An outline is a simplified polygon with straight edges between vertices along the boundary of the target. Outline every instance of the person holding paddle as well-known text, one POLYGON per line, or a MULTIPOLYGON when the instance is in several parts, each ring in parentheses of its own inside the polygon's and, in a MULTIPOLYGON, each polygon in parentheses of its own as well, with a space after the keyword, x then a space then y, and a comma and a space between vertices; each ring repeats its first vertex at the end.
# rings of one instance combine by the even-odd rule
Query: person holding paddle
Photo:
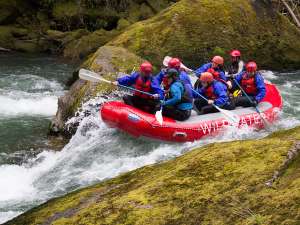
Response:
POLYGON ((245 64, 241 58, 241 52, 238 50, 232 50, 230 53, 231 59, 231 63, 228 68, 228 74, 230 77, 234 77, 240 73, 245 70, 245 64))
POLYGON ((194 104, 198 110, 200 115, 201 114, 205 114, 217 112, 219 111, 217 107, 228 110, 233 110, 235 107, 233 103, 228 96, 227 91, 227 87, 220 82, 221 81, 216 80, 212 74, 208 72, 205 72, 200 75, 199 81, 201 82, 201 87, 197 89, 194 95, 195 100, 194 104))
MULTIPOLYGON (((225 85, 229 89, 233 88, 232 87, 232 85, 231 81, 227 81, 227 79, 225 75, 224 66, 224 61, 223 57, 219 56, 214 56, 211 61, 210 63, 207 63, 203 65, 196 70, 195 71, 196 76, 200 78, 202 73, 207 72, 211 73, 213 75, 214 79, 219 81, 225 85)), ((195 88, 199 88, 201 84, 202 83, 198 82, 195 84, 195 88)))
POLYGON ((136 90, 133 95, 125 95, 123 98, 124 102, 127 104, 145 111, 153 114, 160 109, 160 100, 164 98, 164 93, 160 86, 155 84, 152 73, 153 69, 152 64, 148 62, 145 62, 140 65, 140 72, 134 72, 130 75, 125 76, 120 78, 113 82, 114 85, 119 86, 119 85, 126 86, 133 86, 136 90))
POLYGON ((257 70, 257 66, 256 62, 252 61, 246 64, 246 71, 244 71, 238 74, 235 78, 235 86, 236 86, 242 90, 243 94, 242 96, 237 97, 235 102, 236 106, 249 107, 256 107, 259 102, 265 97, 266 93, 266 89, 263 77, 262 76, 257 70))
POLYGON ((189 76, 184 69, 181 68, 181 66, 182 64, 180 59, 178 58, 172 58, 168 61, 168 65, 167 68, 161 70, 160 73, 155 76, 155 80, 157 83, 157 85, 161 85, 161 84, 164 80, 165 76, 167 73, 168 69, 174 69, 178 71, 179 75, 179 79, 185 83, 189 89, 192 89, 192 85, 191 80, 189 76))
POLYGON ((180 75, 177 69, 171 68, 173 69, 168 69, 165 75, 164 80, 165 100, 161 101, 162 107, 162 115, 168 117, 172 118, 179 121, 183 121, 188 119, 191 115, 191 111, 193 107, 193 100, 192 93, 189 88, 187 84, 180 80, 180 75))

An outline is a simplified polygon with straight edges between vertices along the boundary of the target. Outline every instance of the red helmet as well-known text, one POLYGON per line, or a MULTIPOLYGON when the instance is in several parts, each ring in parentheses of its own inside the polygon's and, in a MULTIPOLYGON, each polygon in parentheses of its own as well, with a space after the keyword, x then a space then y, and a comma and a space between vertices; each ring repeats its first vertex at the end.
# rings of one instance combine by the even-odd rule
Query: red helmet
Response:
POLYGON ((213 62, 219 65, 223 65, 224 63, 224 61, 223 57, 219 56, 214 56, 212 60, 212 62, 213 62))
POLYGON ((214 79, 213 75, 212 74, 208 72, 203 72, 205 73, 202 73, 200 77, 200 81, 204 82, 208 82, 209 83, 213 81, 214 79))
POLYGON ((180 59, 176 58, 172 58, 168 63, 168 67, 171 68, 178 69, 176 70, 180 69, 181 63, 180 59))
POLYGON ((250 62, 248 62, 246 66, 246 71, 250 73, 251 72, 256 72, 257 70, 257 66, 256 62, 252 61, 250 62))
POLYGON ((240 57, 241 56, 241 52, 238 50, 232 50, 230 53, 231 56, 234 57, 240 57))
POLYGON ((153 70, 151 63, 147 62, 145 62, 141 64, 140 68, 140 72, 147 74, 151 74, 152 72, 152 68, 153 70))

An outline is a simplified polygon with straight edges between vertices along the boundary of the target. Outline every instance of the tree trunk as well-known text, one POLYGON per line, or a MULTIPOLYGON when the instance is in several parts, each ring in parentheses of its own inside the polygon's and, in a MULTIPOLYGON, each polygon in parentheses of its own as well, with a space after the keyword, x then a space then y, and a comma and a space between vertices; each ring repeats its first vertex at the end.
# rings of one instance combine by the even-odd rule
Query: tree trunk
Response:
POLYGON ((289 13, 298 27, 300 28, 300 22, 296 15, 295 15, 293 11, 290 7, 286 1, 287 0, 281 0, 281 1, 287 9, 289 13))

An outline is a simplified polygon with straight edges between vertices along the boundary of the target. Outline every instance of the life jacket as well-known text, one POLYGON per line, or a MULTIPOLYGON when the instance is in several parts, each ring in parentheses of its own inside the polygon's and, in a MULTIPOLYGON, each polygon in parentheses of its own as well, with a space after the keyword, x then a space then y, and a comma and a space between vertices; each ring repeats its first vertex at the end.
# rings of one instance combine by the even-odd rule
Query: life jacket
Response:
POLYGON ((206 71, 209 72, 213 75, 214 79, 221 82, 227 86, 228 88, 228 85, 226 81, 220 78, 220 73, 219 72, 214 70, 213 68, 210 68, 206 71))
POLYGON ((244 73, 242 77, 241 84, 242 88, 244 89, 246 93, 252 95, 256 95, 257 93, 257 89, 255 80, 255 76, 251 77, 248 77, 246 73, 244 73))
MULTIPOLYGON (((191 103, 193 102, 193 98, 191 93, 189 92, 187 86, 186 88, 186 84, 183 81, 179 80, 177 81, 175 81, 181 83, 183 87, 184 90, 183 91, 181 100, 177 105, 184 103, 191 103)), ((165 99, 169 99, 172 98, 170 90, 169 89, 165 91, 166 94, 165 99)))
MULTIPOLYGON (((137 79, 136 80, 135 85, 135 89, 145 92, 151 92, 151 80, 150 78, 145 81, 144 80, 140 75, 139 75, 137 79)), ((147 99, 151 98, 150 96, 136 91, 135 93, 134 91, 134 95, 139 97, 147 99)))
POLYGON ((214 90, 213 83, 211 84, 207 87, 206 86, 204 94, 207 98, 207 99, 212 100, 218 99, 217 98, 217 97, 214 92, 214 90))
POLYGON ((169 90, 170 88, 170 84, 168 82, 168 78, 166 77, 164 77, 162 81, 163 86, 164 90, 169 90))

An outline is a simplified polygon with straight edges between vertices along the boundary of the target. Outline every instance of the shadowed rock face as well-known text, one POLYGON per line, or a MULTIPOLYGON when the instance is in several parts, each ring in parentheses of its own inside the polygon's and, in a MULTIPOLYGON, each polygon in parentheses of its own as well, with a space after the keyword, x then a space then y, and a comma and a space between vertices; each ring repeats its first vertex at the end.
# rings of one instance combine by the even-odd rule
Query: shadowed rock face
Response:
POLYGON ((161 0, 157 1, 147 0, 138 1, 132 0, 118 0, 108 1, 88 0, 77 1, 73 0, 69 1, 65 0, 60 1, 52 0, 51 1, 45 0, 40 1, 34 0, 14 0, 10 1, 0 0, 0 47, 27 52, 48 52, 58 54, 63 54, 64 57, 78 61, 83 59, 89 54, 94 52, 100 47, 117 35, 128 26, 138 21, 148 19, 158 12, 172 4, 173 0, 161 0))
POLYGON ((168 162, 145 167, 122 175, 118 177, 50 201, 26 213, 7 223, 16 225, 39 224, 188 224, 284 224, 299 224, 299 207, 300 163, 299 153, 300 127, 275 133, 265 139, 212 144, 189 152, 182 156, 168 162), (276 171, 281 171, 274 181, 273 179, 272 188, 265 183, 272 178, 276 171), (289 157, 293 151, 293 158, 289 157))

